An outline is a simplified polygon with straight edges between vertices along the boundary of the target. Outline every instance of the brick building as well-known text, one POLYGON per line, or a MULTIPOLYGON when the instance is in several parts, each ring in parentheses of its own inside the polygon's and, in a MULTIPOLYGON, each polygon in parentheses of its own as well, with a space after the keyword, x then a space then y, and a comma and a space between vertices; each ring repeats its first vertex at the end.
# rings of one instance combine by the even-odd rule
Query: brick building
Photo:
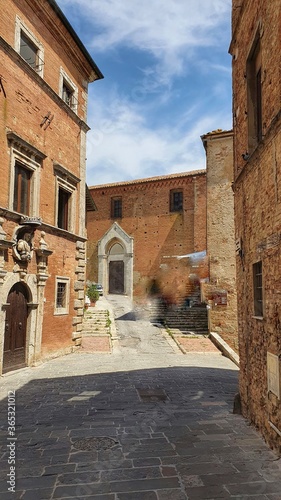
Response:
POLYGON ((235 216, 236 234, 238 314, 241 370, 240 375, 240 389, 243 414, 257 426, 271 446, 281 451, 281 404, 280 400, 281 318, 281 180, 280 172, 281 158, 281 83, 280 79, 281 19, 281 5, 279 0, 233 0, 232 38, 230 50, 233 60, 234 165, 235 216))
POLYGON ((0 373, 34 363, 42 358, 64 352, 70 352, 79 341, 84 301, 85 261, 85 206, 86 186, 85 179, 87 91, 88 83, 100 79, 102 75, 54 0, 5 0, 1 5, 0 30, 0 98, 1 102, 0 123, 1 190, 0 199, 0 373))
POLYGON ((88 245, 87 255, 88 279, 101 282, 106 293, 125 293, 137 300, 145 298, 150 292, 155 279, 161 289, 161 293, 174 302, 180 301, 191 294, 197 278, 205 277, 205 269, 196 268, 195 272, 188 257, 177 258, 206 250, 206 170, 178 174, 170 175, 105 185, 93 186, 89 188, 92 197, 97 207, 97 211, 88 212, 87 219, 88 245), (193 275, 191 281, 188 276, 193 275))

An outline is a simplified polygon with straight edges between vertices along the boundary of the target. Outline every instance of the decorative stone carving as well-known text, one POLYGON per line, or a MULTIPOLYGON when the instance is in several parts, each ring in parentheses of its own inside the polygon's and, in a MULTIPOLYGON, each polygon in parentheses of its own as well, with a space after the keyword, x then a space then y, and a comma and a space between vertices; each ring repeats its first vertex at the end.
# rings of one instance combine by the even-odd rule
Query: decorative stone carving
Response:
POLYGON ((30 262, 32 258, 32 249, 33 251, 32 241, 34 233, 35 228, 28 226, 19 228, 16 232, 14 237, 13 250, 13 257, 18 261, 26 263, 30 262))
POLYGON ((41 230, 41 236, 39 244, 39 248, 35 249, 35 251, 37 259, 37 280, 38 284, 45 285, 49 275, 48 272, 48 258, 51 254, 52 256, 53 251, 49 250, 47 244, 45 240, 45 232, 41 230))

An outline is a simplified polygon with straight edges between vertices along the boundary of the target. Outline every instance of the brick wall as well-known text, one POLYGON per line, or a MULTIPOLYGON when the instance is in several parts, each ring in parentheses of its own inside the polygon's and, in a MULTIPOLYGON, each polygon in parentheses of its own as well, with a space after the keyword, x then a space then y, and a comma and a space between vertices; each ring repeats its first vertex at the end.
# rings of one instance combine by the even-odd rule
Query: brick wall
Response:
MULTIPOLYGON (((87 103, 87 84, 102 76, 82 45, 64 23, 58 12, 52 8, 52 4, 45 0, 6 0, 1 6, 0 29, 0 61, 2 86, 0 94, 0 156, 1 172, 0 213, 2 228, 0 236, 0 300, 4 303, 9 293, 9 284, 13 285, 15 281, 23 281, 30 296, 30 309, 27 336, 27 362, 31 364, 42 357, 52 356, 61 352, 70 352, 79 342, 84 302, 85 270, 85 146, 87 103), (28 264, 16 261, 12 246, 15 231, 22 225, 21 214, 14 211, 13 204, 14 191, 13 176, 15 160, 13 156, 16 149, 21 152, 23 164, 27 157, 32 177, 30 195, 32 207, 27 215, 41 219, 41 225, 34 231, 32 257, 28 264), (18 53, 16 44, 17 34, 17 25, 36 40, 36 46, 44 48, 44 64, 39 70, 31 67, 18 53), (71 195, 71 210, 68 227, 64 230, 57 227, 58 177, 71 195), (66 314, 55 314, 55 290, 56 276, 69 279, 69 307, 66 314), (63 100, 60 91, 61 67, 77 91, 78 105, 74 107, 63 100), (49 255, 46 261, 44 254, 45 244, 49 255), (37 166, 32 171, 34 160, 37 166)), ((0 312, 0 372, 2 359, 4 333, 5 311, 0 312)))
POLYGON ((188 280, 189 271, 186 260, 184 266, 185 273, 181 271, 184 264, 175 257, 201 251, 206 249, 206 176, 205 171, 187 173, 103 186, 91 187, 90 191, 97 207, 97 212, 88 212, 87 219, 88 243, 87 257, 88 269, 88 279, 98 281, 97 244, 114 222, 110 215, 111 197, 122 197, 123 217, 116 220, 126 233, 134 238, 134 297, 142 297, 146 295, 152 278, 160 276, 164 286, 168 287, 167 281, 172 282, 177 274, 179 282, 172 292, 175 296, 184 294, 185 285, 188 280), (170 212, 170 192, 174 189, 183 189, 183 212, 170 212))

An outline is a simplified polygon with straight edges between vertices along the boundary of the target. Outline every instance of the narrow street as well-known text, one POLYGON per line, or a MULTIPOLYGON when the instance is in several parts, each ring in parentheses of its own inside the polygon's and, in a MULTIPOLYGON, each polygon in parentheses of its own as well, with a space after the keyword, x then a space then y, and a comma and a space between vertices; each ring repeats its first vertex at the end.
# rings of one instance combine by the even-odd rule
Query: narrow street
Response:
POLYGON ((277 456, 266 445, 258 433, 240 416, 232 413, 234 396, 238 390, 238 367, 218 352, 184 354, 163 329, 150 324, 139 311, 135 311, 127 297, 109 296, 107 304, 115 318, 114 329, 113 352, 108 354, 76 353, 49 361, 35 368, 28 368, 5 375, 1 380, 1 414, 0 499, 48 500, 56 499, 135 500, 179 500, 228 499, 281 500, 281 466, 277 456), (16 436, 8 435, 8 395, 15 394, 7 391, 15 391, 16 436), (10 464, 16 458, 16 479, 15 494, 7 488, 12 488, 10 464))

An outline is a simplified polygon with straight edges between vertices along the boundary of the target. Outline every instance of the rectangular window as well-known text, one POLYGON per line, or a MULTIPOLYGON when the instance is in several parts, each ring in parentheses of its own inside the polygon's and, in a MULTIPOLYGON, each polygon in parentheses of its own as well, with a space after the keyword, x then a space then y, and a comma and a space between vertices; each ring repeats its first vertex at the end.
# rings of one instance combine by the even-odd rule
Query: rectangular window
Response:
POLYGON ((183 210, 183 191, 181 190, 171 190, 170 193, 170 212, 179 212, 183 210))
POLYGON ((60 71, 59 90, 59 94, 63 101, 76 113, 77 113, 78 107, 78 88, 73 81, 67 74, 61 66, 60 71))
POLYGON ((63 81, 62 98, 67 105, 72 108, 74 104, 74 93, 73 89, 70 88, 65 81, 63 81))
POLYGON ((116 198, 112 198, 111 201, 111 218, 122 218, 122 198, 120 197, 116 198))
POLYGON ((28 169, 21 165, 20 163, 16 162, 15 165, 14 189, 13 208, 14 211, 27 215, 30 215, 30 188, 31 178, 32 172, 28 169))
POLYGON ((69 278, 60 277, 56 277, 55 301, 55 314, 68 314, 69 310, 69 285, 70 281, 69 278))
POLYGON ((247 62, 247 101, 248 133, 248 148, 250 153, 254 150, 262 139, 263 135, 262 124, 262 79, 261 56, 260 40, 256 41, 253 49, 247 62))
POLYGON ((59 188, 58 193, 58 213, 57 226, 62 229, 67 230, 69 229, 69 205, 70 201, 71 193, 61 188, 59 188))
POLYGON ((44 61, 44 49, 42 44, 38 38, 32 33, 27 25, 23 22, 19 16, 16 16, 15 31, 15 50, 17 51, 30 67, 31 67, 39 74, 43 77, 44 61))
POLYGON ((262 262, 260 261, 254 264, 253 265, 253 280, 254 302, 254 315, 259 317, 263 317, 263 304, 262 271, 262 262))
POLYGON ((10 131, 6 134, 9 147, 10 159, 10 174, 9 197, 9 210, 10 210, 32 217, 39 217, 40 189, 40 173, 43 161, 46 157, 43 153, 14 133, 10 131))
POLYGON ((66 304, 66 287, 67 287, 66 283, 62 282, 58 282, 57 287, 56 304, 56 308, 65 308, 66 304))
POLYGON ((75 232, 76 226, 76 214, 77 186, 80 181, 81 180, 71 172, 58 163, 54 163, 54 174, 56 178, 56 201, 54 223, 58 228, 71 232, 75 232))
POLYGON ((20 54, 27 63, 34 69, 38 68, 37 67, 38 62, 38 58, 37 54, 38 50, 37 48, 27 36, 26 37, 22 30, 20 36, 20 54))

